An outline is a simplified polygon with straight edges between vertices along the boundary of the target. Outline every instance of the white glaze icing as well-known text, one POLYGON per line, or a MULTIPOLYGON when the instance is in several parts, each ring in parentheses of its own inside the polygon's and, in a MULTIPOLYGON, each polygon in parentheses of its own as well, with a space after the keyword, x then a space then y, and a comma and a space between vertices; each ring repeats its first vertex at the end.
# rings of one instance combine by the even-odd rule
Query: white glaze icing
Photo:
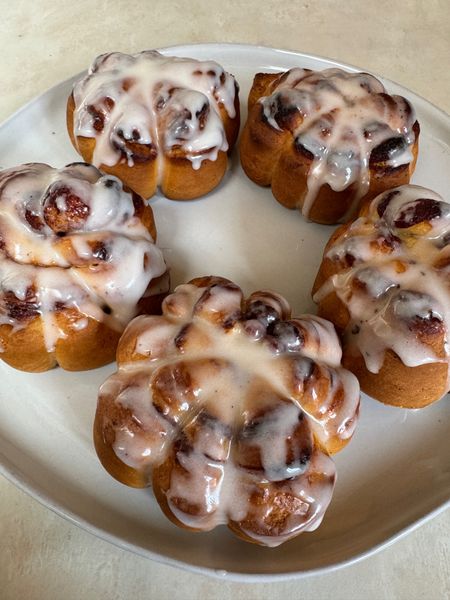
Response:
MULTIPOLYGON (((228 281, 205 278, 201 285, 183 284, 163 302, 163 317, 139 317, 129 324, 121 344, 139 355, 142 360, 120 363, 112 382, 131 381, 142 388, 136 394, 136 412, 142 427, 129 436, 128 421, 112 423, 106 408, 103 426, 119 432, 112 448, 126 464, 146 473, 171 457, 174 461, 166 498, 171 511, 185 526, 206 530, 232 521, 250 537, 267 545, 277 545, 302 530, 310 530, 318 525, 331 498, 335 473, 334 464, 314 441, 319 440, 323 449, 334 439, 344 440, 350 438, 355 425, 359 402, 359 387, 355 377, 340 367, 341 350, 334 328, 322 318, 307 315, 287 322, 291 311, 285 299, 272 292, 257 292, 245 301, 239 288, 228 281), (144 425, 156 412, 174 427, 156 450, 145 445, 155 443, 157 431, 150 430, 144 425), (289 498, 291 514, 278 532, 270 524, 271 512, 285 502, 289 498), (248 333, 245 324, 256 321, 264 328, 264 335, 257 338, 248 333), (254 494, 268 495, 267 504, 253 504, 254 494), (146 372, 148 377, 136 382, 134 374, 146 372), (148 416, 140 414, 144 407, 148 416), (291 339, 296 335, 297 345, 291 339)), ((134 401, 129 394, 123 404, 120 394, 111 389, 108 379, 100 391, 99 405, 126 406, 134 416, 134 401)))
POLYGON ((111 376, 102 387, 102 393, 115 395, 117 401, 123 409, 132 411, 132 417, 130 421, 115 429, 114 452, 125 464, 132 466, 159 459, 167 450, 166 446, 170 443, 170 435, 173 435, 173 426, 158 413, 151 401, 150 395, 148 374, 140 372, 135 372, 128 378, 111 376), (142 428, 151 433, 145 436, 141 434, 142 428), (142 392, 147 388, 147 394, 142 392), (151 436, 157 436, 156 440, 151 436))
POLYGON ((399 96, 388 96, 381 82, 367 73, 349 73, 336 68, 332 68, 317 72, 299 68, 293 68, 277 81, 271 95, 260 99, 267 122, 275 129, 281 131, 290 125, 283 125, 283 119, 289 119, 289 113, 295 113, 296 125, 291 129, 295 144, 301 146, 314 156, 307 182, 308 190, 303 202, 302 212, 307 218, 320 188, 327 183, 334 191, 341 191, 354 184, 356 188, 351 213, 358 201, 367 193, 370 181, 369 164, 372 151, 388 140, 396 139, 399 143, 392 147, 383 160, 386 167, 395 168, 413 161, 412 149, 415 139, 413 128, 415 117, 414 110, 407 100, 399 96))
POLYGON ((161 251, 156 247, 150 234, 135 213, 132 196, 124 192, 119 179, 104 176, 94 167, 79 163, 57 170, 43 164, 32 164, 5 170, 0 173, 0 231, 2 246, 0 253, 0 324, 8 324, 16 328, 22 327, 29 317, 39 315, 42 322, 46 347, 49 352, 54 350, 57 340, 64 336, 53 315, 59 307, 76 309, 80 314, 73 322, 73 328, 78 331, 87 326, 86 316, 104 322, 115 329, 121 331, 137 312, 137 303, 144 294, 152 279, 163 274, 166 268, 161 251), (19 318, 24 311, 28 318, 19 318))
MULTIPOLYGON (((450 204, 435 192, 418 186, 408 185, 383 193, 373 201, 364 216, 360 216, 330 248, 326 254, 327 258, 342 265, 338 272, 330 277, 315 294, 314 301, 319 302, 332 292, 336 293, 350 312, 350 321, 345 333, 346 343, 360 352, 369 371, 377 374, 383 365, 386 349, 392 349, 406 366, 412 367, 435 362, 450 364, 450 204), (431 347, 422 342, 418 332, 432 326, 443 328, 444 336, 443 356, 437 356, 431 347), (343 266, 350 256, 351 266, 343 266)), ((450 387, 450 367, 447 387, 450 387)))
POLYGON ((133 56, 116 52, 99 56, 90 68, 87 76, 75 84, 73 94, 75 103, 74 120, 74 132, 76 136, 95 138, 96 144, 92 163, 98 166, 102 164, 112 166, 125 159, 131 167, 134 163, 133 153, 126 143, 132 141, 152 148, 156 156, 160 184, 163 176, 163 155, 169 155, 172 149, 180 147, 195 169, 199 169, 204 159, 216 160, 218 151, 228 151, 228 144, 220 112, 222 106, 231 119, 237 115, 234 104, 236 92, 234 78, 223 70, 216 62, 163 56, 156 51, 144 51, 133 56))

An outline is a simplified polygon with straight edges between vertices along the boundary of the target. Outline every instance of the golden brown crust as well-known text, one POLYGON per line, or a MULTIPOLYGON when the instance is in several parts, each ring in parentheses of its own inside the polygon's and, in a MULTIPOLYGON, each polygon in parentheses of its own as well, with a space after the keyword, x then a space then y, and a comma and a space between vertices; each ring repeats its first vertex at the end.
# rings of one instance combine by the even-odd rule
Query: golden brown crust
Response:
POLYGON ((385 404, 405 408, 418 409, 427 406, 443 396, 446 390, 447 372, 447 365, 440 363, 435 363, 410 367, 405 366, 395 353, 388 349, 385 354, 383 365, 379 372, 375 374, 368 371, 364 359, 361 355, 353 356, 344 351, 343 358, 343 365, 354 373, 360 382, 362 391, 385 404))
MULTIPOLYGON (((167 498, 167 493, 170 487, 170 482, 173 471, 182 468, 177 464, 173 452, 165 462, 160 465, 153 470, 152 483, 153 492, 157 501, 165 516, 174 524, 184 529, 195 532, 199 532, 205 529, 202 529, 189 526, 179 520, 169 506, 167 498)), ((198 516, 198 508, 193 506, 189 507, 185 503, 179 507, 194 516, 198 516)))
POLYGON ((225 152, 220 151, 215 162, 208 159, 203 161, 199 170, 194 170, 192 166, 191 161, 185 158, 166 157, 164 161, 164 167, 163 176, 161 184, 161 191, 168 198, 174 200, 191 200, 207 194, 219 184, 226 172, 228 160, 225 152))
MULTIPOLYGON (((155 194, 157 189, 157 169, 155 157, 149 157, 146 161, 140 162, 136 162, 131 168, 126 161, 120 162, 112 167, 102 164, 97 167, 102 171, 117 177, 129 188, 144 198, 149 198, 155 194)), ((73 126, 75 105, 72 93, 68 100, 67 106, 66 119, 69 136, 75 149, 87 163, 93 163, 93 158, 96 142, 94 138, 75 136, 73 126)))
POLYGON ((95 449, 99 459, 107 471, 118 481, 128 486, 136 488, 143 488, 148 486, 148 476, 141 471, 131 468, 120 460, 115 453, 112 445, 115 438, 115 433, 113 428, 114 420, 123 419, 123 414, 120 414, 121 408, 116 406, 116 414, 111 414, 111 406, 105 406, 105 402, 99 400, 95 417, 93 428, 93 436, 95 449), (105 416, 105 411, 109 412, 106 420, 105 416))
POLYGON ((249 93, 248 100, 248 111, 252 110, 254 105, 258 102, 259 99, 268 93, 273 83, 279 79, 279 73, 257 73, 254 77, 253 83, 249 93))
POLYGON ((13 330, 12 326, 8 325, 0 325, 0 337, 3 347, 3 351, 0 357, 8 364, 17 369, 30 372, 42 372, 50 369, 56 366, 57 362, 54 353, 48 353, 45 345, 40 318, 35 318, 28 323, 23 329, 13 330))
POLYGON ((73 330, 73 323, 80 318, 80 313, 72 309, 58 311, 54 315, 57 325, 64 337, 57 340, 54 352, 48 352, 46 348, 41 318, 35 317, 25 324, 23 328, 14 329, 9 325, 0 325, 0 336, 4 348, 1 357, 7 364, 21 370, 31 372, 38 372, 45 371, 59 365, 66 370, 77 371, 96 368, 113 361, 120 333, 113 331, 104 324, 87 317, 87 325, 79 330, 73 330))
POLYGON ((250 179, 256 183, 263 186, 270 186, 277 163, 284 149, 288 147, 290 140, 290 136, 289 132, 276 130, 262 123, 261 118, 262 110, 262 106, 258 104, 254 104, 249 112, 248 118, 241 135, 240 144, 240 154, 241 164, 245 172, 250 179))

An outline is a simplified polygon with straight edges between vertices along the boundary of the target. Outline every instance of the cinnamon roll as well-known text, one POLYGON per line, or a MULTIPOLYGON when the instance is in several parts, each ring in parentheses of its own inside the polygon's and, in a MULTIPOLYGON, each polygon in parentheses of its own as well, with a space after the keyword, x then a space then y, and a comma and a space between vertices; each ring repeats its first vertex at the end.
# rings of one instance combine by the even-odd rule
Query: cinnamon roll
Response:
POLYGON ((418 186, 408 185, 388 191, 380 195, 364 208, 356 220, 338 229, 328 243, 314 286, 314 298, 319 306, 319 314, 333 322, 342 336, 344 366, 357 375, 363 391, 383 402, 402 407, 417 408, 425 406, 442 397, 450 388, 450 203, 434 192, 418 186))
POLYGON ((95 368, 113 360, 119 337, 127 324, 139 311, 157 311, 168 285, 165 263, 161 252, 155 244, 156 232, 152 211, 136 194, 125 193, 119 180, 112 176, 105 176, 94 167, 84 163, 75 163, 58 170, 44 164, 32 163, 0 171, 0 358, 15 368, 33 372, 46 370, 58 365, 68 370, 81 370, 95 368))
POLYGON ((158 51, 146 51, 133 55, 114 52, 97 57, 90 68, 88 74, 75 84, 67 105, 67 126, 72 143, 84 160, 121 179, 126 185, 145 198, 152 197, 160 186, 163 195, 173 199, 192 199, 206 194, 219 184, 227 168, 227 152, 231 151, 239 130, 239 110, 238 87, 234 78, 215 62, 163 56, 158 51))
POLYGON ((318 71, 294 68, 282 74, 256 74, 249 96, 249 116, 243 131, 240 148, 242 166, 247 175, 259 185, 270 186, 276 199, 287 208, 298 208, 306 218, 319 223, 329 224, 346 221, 353 217, 363 201, 371 199, 387 189, 408 183, 415 166, 418 149, 419 126, 412 106, 404 97, 388 95, 381 81, 366 73, 351 73, 335 68, 318 71))
POLYGON ((275 546, 302 532, 315 529, 320 523, 331 499, 335 478, 335 466, 329 455, 340 450, 351 439, 356 423, 359 404, 359 388, 356 378, 340 366, 341 350, 333 325, 321 318, 309 315, 291 319, 289 306, 284 298, 273 292, 256 292, 246 299, 238 286, 228 280, 216 277, 202 277, 180 286, 163 301, 163 316, 142 316, 133 320, 123 334, 117 351, 118 371, 101 386, 94 427, 95 448, 102 464, 113 477, 130 486, 143 487, 151 484, 161 508, 174 523, 195 531, 206 531, 224 523, 242 539, 263 545, 275 546))

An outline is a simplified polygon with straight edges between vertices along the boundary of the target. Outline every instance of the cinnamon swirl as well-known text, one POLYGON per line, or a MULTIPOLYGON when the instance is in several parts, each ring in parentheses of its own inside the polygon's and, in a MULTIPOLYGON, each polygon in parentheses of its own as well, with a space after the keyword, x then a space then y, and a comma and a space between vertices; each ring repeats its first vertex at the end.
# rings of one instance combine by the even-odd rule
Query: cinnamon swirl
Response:
POLYGON ((259 185, 270 186, 276 199, 287 208, 299 208, 306 218, 319 223, 330 224, 345 221, 353 217, 364 200, 369 200, 385 190, 408 182, 415 166, 418 149, 419 126, 412 106, 404 97, 387 95, 384 84, 368 73, 351 73, 335 68, 318 71, 294 68, 282 74, 256 74, 249 98, 249 116, 243 131, 240 148, 242 165, 247 175, 259 185))
POLYGON ((14 367, 27 371, 44 371, 58 364, 67 370, 82 370, 97 367, 113 360, 118 340, 127 323, 140 311, 156 311, 167 288, 166 266, 161 252, 154 243, 156 232, 152 212, 136 194, 125 193, 119 180, 115 177, 102 175, 95 167, 82 163, 75 163, 58 170, 44 164, 32 163, 0 171, 0 358, 14 367))
POLYGON ((434 192, 418 186, 408 185, 388 191, 380 195, 364 208, 356 220, 340 228, 331 238, 326 248, 313 290, 315 299, 319 306, 319 314, 333 322, 342 335, 344 365, 358 376, 363 391, 388 404, 412 408, 423 407, 442 397, 450 388, 450 203, 434 192))
POLYGON ((203 277, 180 286, 163 303, 163 316, 141 316, 131 322, 120 341, 117 354, 118 371, 101 386, 94 428, 94 440, 98 456, 108 473, 129 486, 142 487, 152 484, 157 500, 167 516, 178 525, 196 531, 207 531, 222 523, 245 540, 274 547, 302 532, 316 529, 331 499, 335 478, 335 466, 329 455, 340 450, 353 435, 359 407, 359 387, 355 377, 340 366, 341 350, 333 325, 321 318, 308 315, 292 319, 287 301, 274 292, 255 292, 247 300, 239 287, 228 280, 216 277, 203 277))
POLYGON ((206 194, 218 185, 227 168, 227 153, 233 148, 239 129, 239 110, 238 87, 234 78, 215 62, 163 56, 156 51, 146 51, 133 55, 116 52, 101 55, 95 59, 87 75, 75 84, 67 105, 67 127, 74 147, 86 161, 120 178, 126 185, 145 198, 153 196, 159 186, 164 195, 173 199, 191 199, 206 194))

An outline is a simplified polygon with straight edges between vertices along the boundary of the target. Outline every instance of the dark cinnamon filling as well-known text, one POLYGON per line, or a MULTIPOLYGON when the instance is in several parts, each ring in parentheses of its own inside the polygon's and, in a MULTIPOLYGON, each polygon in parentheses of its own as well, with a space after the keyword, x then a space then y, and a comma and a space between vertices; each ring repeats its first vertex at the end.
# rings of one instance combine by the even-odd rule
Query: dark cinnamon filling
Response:
POLYGON ((424 199, 420 198, 409 204, 401 211, 399 216, 395 219, 394 224, 396 228, 408 228, 423 222, 430 221, 441 216, 441 203, 432 199, 424 199))

